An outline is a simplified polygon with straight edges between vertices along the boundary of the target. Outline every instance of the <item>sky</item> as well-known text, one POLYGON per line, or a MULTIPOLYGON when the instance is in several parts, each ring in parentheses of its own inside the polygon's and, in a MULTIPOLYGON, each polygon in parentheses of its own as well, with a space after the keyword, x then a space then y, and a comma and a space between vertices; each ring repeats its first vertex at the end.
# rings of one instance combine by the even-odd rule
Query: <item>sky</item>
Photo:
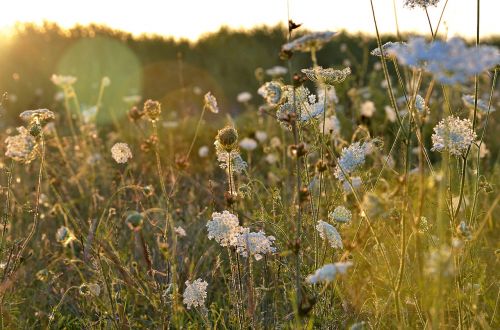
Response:
MULTIPOLYGON (((223 25, 238 29, 247 28, 262 24, 273 25, 286 22, 288 17, 288 7, 290 16, 295 22, 302 23, 305 28, 312 31, 332 31, 345 30, 349 32, 374 32, 374 27, 369 0, 182 0, 16 0, 3 0, 0 9, 0 30, 9 31, 16 22, 30 22, 41 23, 45 20, 57 23, 68 28, 78 24, 98 23, 135 34, 157 34, 195 40, 204 33, 215 32, 223 25)), ((399 25, 402 32, 418 32, 424 34, 429 34, 429 25, 424 10, 419 8, 411 9, 403 7, 403 0, 373 0, 380 32, 392 33, 396 31, 393 3, 395 1, 399 25)), ((475 37, 476 28, 476 0, 449 0, 439 32, 451 36, 475 37)), ((498 24, 498 14, 500 10, 500 0, 481 0, 481 36, 500 35, 500 24, 498 24)), ((445 0, 441 0, 437 8, 431 7, 429 11, 432 25, 436 26, 445 0)))

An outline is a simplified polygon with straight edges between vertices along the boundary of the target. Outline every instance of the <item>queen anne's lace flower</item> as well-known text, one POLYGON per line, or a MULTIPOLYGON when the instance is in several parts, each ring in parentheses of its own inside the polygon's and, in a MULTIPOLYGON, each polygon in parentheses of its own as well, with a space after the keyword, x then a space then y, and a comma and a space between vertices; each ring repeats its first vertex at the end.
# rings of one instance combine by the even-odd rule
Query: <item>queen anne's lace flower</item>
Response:
POLYGON ((7 137, 5 141, 6 147, 6 151, 5 155, 10 158, 18 162, 27 164, 36 158, 36 149, 37 145, 36 140, 33 136, 29 134, 28 130, 24 127, 17 127, 19 134, 14 136, 7 137))
POLYGON ((251 138, 245 138, 240 141, 239 146, 243 149, 249 151, 256 149, 257 145, 257 141, 251 138))
POLYGON ((289 70, 285 67, 281 66, 273 66, 272 68, 265 70, 266 74, 272 77, 277 77, 285 75, 288 71, 289 70))
POLYGON ((400 42, 388 42, 381 46, 382 49, 382 53, 380 51, 380 47, 378 47, 374 49, 371 51, 371 55, 381 57, 381 53, 382 55, 383 54, 385 58, 389 58, 390 59, 394 58, 394 54, 388 51, 389 50, 394 47, 398 45, 404 45, 404 43, 400 42))
POLYGON ((219 111, 218 104, 216 99, 215 96, 212 95, 211 92, 207 92, 204 96, 204 106, 213 113, 218 113, 219 111))
POLYGON ((317 284, 315 283, 321 282, 328 283, 333 281, 338 273, 341 274, 345 274, 348 268, 354 264, 351 262, 338 262, 331 264, 327 264, 320 268, 316 270, 314 274, 309 275, 306 280, 308 282, 312 284, 317 284))
POLYGON ((421 95, 417 94, 416 98, 415 99, 415 107, 419 113, 424 114, 428 112, 429 112, 429 107, 426 105, 425 100, 421 95))
POLYGON ((236 244, 238 253, 247 258, 249 254, 254 256, 255 260, 259 260, 263 258, 263 255, 267 254, 271 254, 276 252, 276 248, 272 246, 275 239, 275 236, 266 236, 264 231, 255 232, 251 232, 247 229, 245 229, 245 232, 237 236, 237 240, 236 244))
MULTIPOLYGON (((497 110, 493 107, 489 107, 488 103, 487 102, 483 100, 478 98, 477 103, 477 109, 480 111, 485 113, 492 112, 496 111, 497 110)), ((474 95, 463 95, 462 98, 464 105, 468 108, 472 110, 474 110, 475 107, 474 102, 475 104, 475 99, 474 95)))
POLYGON ((20 114, 20 118, 24 121, 30 123, 34 121, 34 120, 38 120, 41 123, 46 123, 55 119, 55 116, 53 112, 47 109, 39 109, 35 110, 27 110, 23 112, 20 114))
POLYGON ((425 9, 426 8, 430 6, 437 6, 440 0, 405 0, 404 6, 411 8, 420 7, 425 9))
POLYGON ((338 248, 343 249, 343 246, 342 239, 336 228, 328 223, 321 220, 319 220, 316 226, 317 231, 318 231, 320 236, 323 240, 327 240, 330 244, 332 248, 338 248))
POLYGON ((239 222, 237 216, 232 214, 228 211, 223 211, 222 213, 214 212, 212 215, 212 220, 207 222, 208 238, 210 239, 214 239, 223 247, 236 245, 237 240, 237 236, 242 232, 243 228, 239 226, 239 222))
POLYGON ((305 35, 294 40, 282 46, 282 51, 289 52, 299 51, 302 52, 308 52, 312 50, 319 50, 327 43, 331 41, 336 34, 336 32, 325 31, 327 32, 316 32, 305 35))
POLYGON ((272 82, 267 82, 258 89, 258 94, 261 95, 269 106, 274 107, 282 103, 284 97, 283 86, 284 85, 277 81, 270 81, 272 82))
POLYGON ((233 147, 230 151, 228 151, 222 147, 220 141, 215 141, 214 143, 216 150, 217 158, 219 162, 219 167, 223 169, 228 169, 228 160, 231 159, 231 171, 237 173, 241 173, 247 168, 248 164, 242 159, 238 148, 233 147))
POLYGON ((344 174, 350 174, 356 170, 360 166, 364 164, 365 160, 365 156, 369 148, 369 143, 363 143, 355 142, 348 147, 343 149, 334 173, 335 177, 342 181, 346 180, 344 174))
POLYGON ((329 213, 329 218, 334 221, 342 223, 346 223, 350 222, 352 218, 352 214, 350 210, 343 206, 338 206, 333 211, 329 213))
POLYGON ((432 137, 433 146, 431 150, 441 152, 445 150, 456 156, 463 155, 467 150, 475 139, 476 135, 472 128, 472 124, 470 120, 466 119, 461 119, 457 117, 451 116, 442 120, 434 129, 434 133, 432 137))
POLYGON ((252 98, 252 95, 248 92, 242 92, 237 95, 237 101, 241 103, 245 103, 249 102, 252 98))
POLYGON ((73 76, 68 76, 52 74, 51 81, 56 85, 60 87, 67 87, 73 85, 77 80, 77 78, 73 76))
POLYGON ((433 74, 437 81, 446 84, 466 83, 467 79, 497 65, 500 61, 500 53, 496 47, 482 45, 475 47, 468 47, 462 39, 458 38, 452 38, 446 42, 440 41, 427 42, 423 37, 417 37, 409 40, 408 44, 402 45, 397 45, 388 49, 388 53, 395 55, 402 64, 416 67, 420 67, 433 74))
POLYGON ((126 143, 115 143, 111 149, 112 156, 114 160, 118 163, 122 164, 128 162, 128 160, 132 158, 132 153, 129 147, 126 143))
POLYGON ((191 283, 188 281, 185 282, 186 286, 187 286, 183 294, 183 302, 187 307, 187 309, 191 309, 191 307, 200 307, 204 306, 207 295, 206 290, 208 286, 208 283, 200 278, 191 283))
POLYGON ((312 81, 322 83, 328 85, 332 85, 343 82, 351 73, 351 69, 348 67, 341 70, 337 70, 332 68, 328 68, 324 69, 321 67, 316 67, 309 69, 302 69, 301 71, 312 81))

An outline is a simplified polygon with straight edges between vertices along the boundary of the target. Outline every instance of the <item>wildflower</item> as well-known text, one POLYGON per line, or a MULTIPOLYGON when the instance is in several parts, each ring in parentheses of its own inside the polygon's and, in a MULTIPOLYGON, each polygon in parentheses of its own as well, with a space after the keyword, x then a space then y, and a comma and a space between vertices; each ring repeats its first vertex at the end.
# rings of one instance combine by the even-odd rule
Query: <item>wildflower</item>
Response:
POLYGON ((387 119, 391 122, 395 122, 397 118, 395 110, 390 106, 386 105, 384 108, 386 115, 387 119))
POLYGON ((152 99, 148 99, 144 104, 143 111, 144 115, 146 115, 152 122, 156 122, 160 117, 161 113, 161 106, 160 102, 151 100, 152 99))
POLYGON ((324 124, 321 121, 319 124, 319 130, 322 134, 323 132, 323 125, 324 125, 324 130, 324 134, 329 134, 333 136, 336 136, 340 135, 340 122, 336 116, 332 115, 333 116, 326 117, 325 120, 324 124))
POLYGON ((254 232, 250 232, 246 228, 243 233, 237 236, 236 247, 237 245, 237 252, 243 256, 247 257, 252 254, 257 261, 263 258, 263 254, 271 254, 276 252, 276 248, 272 246, 275 239, 275 236, 265 236, 264 231, 254 232))
POLYGON ((338 262, 331 264, 327 264, 320 268, 316 270, 314 274, 309 275, 306 279, 306 281, 312 284, 315 284, 319 282, 329 283, 333 281, 338 273, 341 274, 345 274, 348 268, 354 264, 351 262, 338 262))
POLYGON ((283 75, 287 74, 288 70, 286 67, 280 66, 273 66, 272 68, 265 70, 266 74, 274 78, 275 77, 283 76, 283 75))
POLYGON ((218 105, 215 96, 212 95, 210 91, 204 95, 204 107, 205 107, 210 111, 213 113, 218 113, 219 111, 218 105))
POLYGON ((427 43, 423 37, 411 38, 406 45, 398 45, 390 48, 388 52, 394 54, 402 64, 416 67, 420 67, 433 74, 436 80, 444 84, 451 84, 464 83, 471 77, 497 65, 500 61, 500 53, 496 47, 482 45, 475 47, 467 47, 464 41, 459 38, 452 38, 446 42, 442 41, 435 41, 427 43))
POLYGON ((274 107, 281 104, 284 98, 283 86, 280 82, 274 81, 270 81, 272 82, 267 82, 258 89, 258 94, 261 95, 269 106, 274 107))
POLYGON ((186 286, 187 286, 183 294, 183 303, 187 305, 187 309, 191 309, 191 307, 200 307, 204 306, 207 295, 206 290, 208 286, 208 283, 200 278, 191 283, 188 281, 185 282, 186 286))
POLYGON ((467 241, 472 239, 472 233, 469 226, 467 225, 465 221, 461 221, 459 225, 458 225, 456 229, 457 233, 467 241))
POLYGON ((216 142, 218 142, 222 148, 229 151, 235 148, 238 138, 238 134, 237 130, 233 127, 229 126, 227 126, 220 130, 219 130, 216 138, 216 142))
POLYGON ((426 105, 425 100, 423 97, 418 94, 417 95, 415 99, 415 107, 419 113, 424 114, 428 113, 429 111, 429 107, 426 105))
POLYGON ((108 87, 111 83, 111 81, 109 77, 106 76, 102 78, 101 83, 103 87, 108 87))
POLYGON ((20 114, 20 118, 24 121, 28 123, 36 122, 42 124, 42 125, 55 119, 55 116, 53 112, 47 109, 39 109, 35 110, 27 110, 23 112, 20 114))
POLYGON ((368 118, 372 117, 374 113, 376 110, 374 102, 370 101, 365 101, 361 106, 361 115, 368 118))
POLYGON ((115 143, 111 149, 112 156, 115 161, 120 164, 123 164, 128 162, 128 160, 132 158, 132 153, 129 147, 126 143, 115 143))
POLYGON ((237 101, 240 103, 245 103, 249 102, 252 98, 252 95, 248 92, 242 92, 237 95, 237 101))
POLYGON ((175 226, 174 230, 177 235, 181 237, 185 237, 186 235, 186 231, 180 226, 176 227, 175 226))
POLYGON ((384 57, 390 59, 396 58, 395 57, 394 53, 389 51, 391 49, 399 45, 403 45, 406 43, 398 42, 388 42, 381 46, 382 50, 381 54, 380 50, 379 46, 371 51, 371 55, 379 57, 380 58, 382 53, 384 57))
POLYGON ((365 160, 365 156, 368 150, 368 143, 363 143, 355 142, 347 148, 343 148, 335 170, 334 174, 339 180, 344 181, 345 179, 345 174, 349 174, 353 172, 360 166, 364 164, 365 160))
POLYGON ((14 136, 10 136, 5 139, 6 151, 5 155, 15 161, 27 164, 36 158, 36 150, 37 146, 36 139, 30 134, 26 128, 21 126, 16 129, 20 133, 14 136))
MULTIPOLYGON (((480 111, 485 113, 497 111, 494 107, 490 107, 487 102, 483 100, 478 98, 477 101, 477 109, 480 111)), ((473 95, 462 95, 462 100, 465 106, 471 110, 474 110, 475 106, 474 104, 475 102, 475 96, 473 95)))
POLYGON ((437 5, 440 0, 405 0, 404 6, 408 7, 412 9, 416 7, 426 8, 430 6, 437 6, 437 5))
POLYGON ((286 102, 279 107, 276 113, 277 119, 284 128, 291 129, 292 127, 292 122, 298 119, 299 121, 304 123, 319 116, 325 111, 324 106, 324 102, 316 102, 315 96, 310 94, 310 92, 306 87, 302 86, 295 88, 288 86, 286 96, 286 102))
POLYGON ((200 158, 204 158, 208 156, 209 150, 210 149, 206 146, 203 146, 199 148, 198 153, 198 154, 200 158))
POLYGON ((456 156, 463 155, 469 148, 476 137, 476 135, 472 128, 472 124, 470 120, 466 119, 462 119, 453 116, 449 116, 441 121, 434 129, 434 133, 432 137, 433 146, 431 150, 441 152, 445 150, 456 156))
POLYGON ((267 140, 268 136, 266 132, 262 131, 256 131, 255 134, 256 139, 261 143, 265 142, 267 140))
POLYGON ((239 222, 237 216, 232 214, 228 211, 223 211, 222 213, 214 212, 212 215, 212 220, 208 221, 206 226, 208 231, 208 238, 213 239, 217 242, 223 247, 236 245, 237 240, 237 236, 242 232, 243 228, 239 226, 239 222))
POLYGON ((60 87, 68 87, 74 84, 77 80, 77 78, 73 76, 69 76, 59 75, 53 74, 51 77, 51 81, 56 85, 60 87))
POLYGON ((334 211, 330 212, 329 217, 330 219, 340 223, 346 223, 350 222, 352 218, 352 214, 350 210, 349 210, 343 206, 339 206, 334 209, 334 211))
POLYGON ((327 240, 330 244, 332 248, 338 248, 343 249, 343 246, 342 239, 336 228, 328 223, 321 220, 319 220, 316 226, 317 231, 319 232, 320 236, 323 240, 327 240))
POLYGON ((71 231, 71 230, 64 226, 63 226, 59 228, 56 233, 56 241, 60 243, 65 247, 66 246, 71 242, 76 239, 74 235, 71 231))
POLYGON ((215 141, 214 145, 216 149, 217 159, 219 162, 219 167, 223 169, 228 169, 229 171, 229 166, 232 172, 240 173, 247 168, 247 164, 241 157, 238 147, 233 147, 232 149, 228 150, 222 147, 220 141, 215 141))
POLYGON ((100 292, 101 290, 99 285, 95 283, 84 283, 79 287, 79 291, 81 295, 86 296, 91 296, 89 295, 96 296, 96 297, 100 295, 100 292))
POLYGON ((250 138, 245 138, 240 141, 239 146, 243 149, 248 151, 252 151, 253 150, 257 147, 257 143, 254 139, 250 138))
POLYGON ((327 43, 331 41, 336 34, 336 32, 325 31, 327 32, 316 32, 305 35, 294 40, 282 46, 282 52, 293 52, 297 51, 304 52, 309 52, 312 50, 318 51, 327 43))
POLYGON ((332 85, 343 82, 351 73, 351 69, 348 67, 341 70, 337 70, 332 68, 328 68, 324 69, 321 67, 315 67, 317 68, 305 69, 300 70, 312 81, 322 83, 328 85, 332 85))
POLYGON ((279 159, 277 155, 273 153, 269 153, 271 154, 266 155, 265 159, 270 165, 271 163, 271 165, 276 163, 279 159))

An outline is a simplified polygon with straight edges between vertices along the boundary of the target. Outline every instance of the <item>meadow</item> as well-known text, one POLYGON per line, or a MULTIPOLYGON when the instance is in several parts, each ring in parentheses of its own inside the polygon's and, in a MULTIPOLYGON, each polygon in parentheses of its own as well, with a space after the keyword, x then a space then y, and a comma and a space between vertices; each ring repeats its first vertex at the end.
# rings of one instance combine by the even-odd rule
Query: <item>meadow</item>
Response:
MULTIPOLYGON (((374 36, 327 31, 311 32, 290 20, 288 26, 262 27, 246 32, 224 28, 195 42, 152 36, 137 37, 101 26, 80 26, 67 31, 51 24, 19 26, 13 36, 0 38, 0 188, 1 218, 0 233, 0 328, 11 329, 409 329, 499 329, 499 242, 499 120, 500 94, 497 81, 500 68, 499 38, 480 39, 479 14, 477 37, 472 41, 444 35, 440 22, 429 22, 429 35, 379 35, 374 16, 374 36)), ((422 16, 435 1, 408 0, 408 9, 422 16)))

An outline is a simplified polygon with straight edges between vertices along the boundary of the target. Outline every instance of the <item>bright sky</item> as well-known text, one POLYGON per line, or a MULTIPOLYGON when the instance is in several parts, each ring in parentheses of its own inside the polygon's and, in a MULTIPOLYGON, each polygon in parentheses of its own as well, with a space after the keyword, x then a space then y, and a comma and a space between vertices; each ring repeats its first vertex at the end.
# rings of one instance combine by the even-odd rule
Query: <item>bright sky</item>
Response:
MULTIPOLYGON (((150 33, 188 38, 194 40, 204 33, 217 31, 222 24, 235 28, 247 28, 260 24, 272 25, 287 22, 287 0, 103 0, 6 0, 0 6, 0 29, 9 29, 16 21, 40 23, 45 20, 56 22, 64 27, 70 27, 76 24, 101 23, 110 27, 132 32, 133 34, 150 33)), ((288 0, 290 5, 290 17, 311 31, 329 30, 333 31, 344 29, 350 32, 374 32, 369 0, 288 0)), ((459 35, 469 37, 475 36, 476 26, 476 0, 449 0, 439 32, 448 32, 449 36, 459 35)), ((419 8, 411 10, 402 6, 404 0, 394 0, 401 31, 416 31, 429 34, 428 22, 424 11, 419 8)), ((500 25, 497 20, 500 9, 500 0, 481 0, 481 35, 500 34, 500 25)), ((395 22, 393 8, 393 0, 374 0, 380 32, 395 32, 395 22)), ((437 24, 445 0, 441 0, 438 8, 431 8, 429 12, 433 26, 437 24)))

